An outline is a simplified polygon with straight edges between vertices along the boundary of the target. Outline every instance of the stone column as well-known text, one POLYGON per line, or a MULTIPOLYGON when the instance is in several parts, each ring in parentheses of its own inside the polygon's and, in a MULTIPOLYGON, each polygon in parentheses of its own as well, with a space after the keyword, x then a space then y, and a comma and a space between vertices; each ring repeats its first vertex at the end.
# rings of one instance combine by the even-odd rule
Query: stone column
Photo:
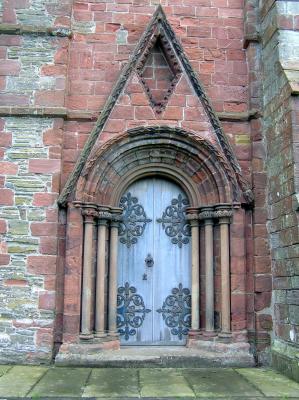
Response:
POLYGON ((117 328, 116 324, 117 312, 117 263, 118 241, 118 230, 119 224, 123 210, 119 208, 111 208, 111 213, 110 234, 109 273, 109 301, 108 306, 109 310, 108 315, 108 327, 110 336, 117 336, 117 328))
POLYGON ((219 218, 220 230, 220 244, 221 266, 221 335, 229 335, 231 331, 230 320, 230 267, 229 244, 229 229, 230 219, 232 215, 232 208, 228 205, 221 205, 216 207, 215 217, 219 218))
POLYGON ((105 278, 106 244, 106 233, 108 221, 111 216, 109 213, 109 208, 100 207, 98 218, 98 232, 97 255, 97 261, 96 284, 96 301, 95 324, 95 336, 100 338, 106 336, 105 329, 105 278))
POLYGON ((199 214, 199 218, 204 221, 205 243, 205 298, 206 302, 205 311, 205 333, 210 336, 214 336, 214 273, 213 269, 214 265, 213 254, 213 218, 214 216, 213 207, 204 207, 199 214))
POLYGON ((93 327, 92 320, 93 309, 92 294, 92 279, 93 259, 92 255, 93 247, 93 228, 97 215, 96 206, 88 205, 83 206, 82 213, 84 217, 84 239, 83 262, 82 296, 81 315, 81 333, 80 337, 83 339, 89 339, 93 337, 92 331, 93 327))
POLYGON ((191 226, 192 248, 192 276, 191 297, 192 301, 191 310, 191 324, 190 337, 198 334, 200 326, 200 301, 199 294, 200 296, 199 283, 199 231, 198 208, 187 208, 187 218, 189 221, 191 226))

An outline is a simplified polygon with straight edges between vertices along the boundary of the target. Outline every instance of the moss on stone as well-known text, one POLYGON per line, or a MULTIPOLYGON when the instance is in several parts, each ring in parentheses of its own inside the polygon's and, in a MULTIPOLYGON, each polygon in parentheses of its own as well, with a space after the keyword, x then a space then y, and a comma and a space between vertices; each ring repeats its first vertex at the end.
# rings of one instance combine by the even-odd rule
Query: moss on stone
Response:
POLYGON ((8 233, 14 235, 27 235, 28 233, 29 225, 27 221, 17 220, 10 220, 9 223, 9 228, 8 233))

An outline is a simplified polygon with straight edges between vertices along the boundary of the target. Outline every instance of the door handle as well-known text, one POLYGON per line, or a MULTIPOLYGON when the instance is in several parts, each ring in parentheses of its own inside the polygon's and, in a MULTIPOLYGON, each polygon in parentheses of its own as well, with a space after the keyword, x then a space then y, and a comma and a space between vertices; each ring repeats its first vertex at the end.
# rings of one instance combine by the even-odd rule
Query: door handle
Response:
POLYGON ((146 267, 151 267, 149 268, 153 267, 154 263, 154 260, 150 253, 149 253, 145 259, 145 263, 146 267))

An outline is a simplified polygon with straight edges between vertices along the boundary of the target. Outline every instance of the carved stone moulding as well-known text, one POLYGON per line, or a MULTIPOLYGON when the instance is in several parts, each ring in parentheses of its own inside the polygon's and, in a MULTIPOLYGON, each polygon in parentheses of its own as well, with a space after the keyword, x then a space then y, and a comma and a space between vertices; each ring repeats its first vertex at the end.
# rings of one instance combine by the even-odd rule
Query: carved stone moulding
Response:
MULTIPOLYGON (((181 76, 182 72, 180 64, 169 40, 161 25, 155 29, 153 34, 149 40, 137 65, 136 70, 142 84, 143 85, 148 96, 152 107, 156 113, 160 113, 164 110, 169 99, 174 90, 175 87, 181 76), (163 95, 157 98, 155 94, 155 90, 151 89, 148 83, 149 79, 146 78, 147 69, 150 57, 154 58, 157 53, 157 49, 164 62, 164 70, 168 70, 168 76, 164 78, 168 81, 168 87, 160 91, 163 95)), ((151 66, 154 74, 159 67, 156 65, 154 60, 151 66)), ((157 88, 159 90, 159 81, 155 81, 157 88)))
POLYGON ((122 221, 122 215, 123 211, 121 208, 102 205, 99 205, 95 203, 82 202, 78 201, 71 202, 77 208, 81 208, 82 214, 84 217, 84 221, 87 222, 93 221, 97 219, 98 220, 106 221, 119 222, 118 223, 122 221))
POLYGON ((139 179, 153 174, 167 177, 180 185, 186 193, 192 207, 202 204, 209 205, 240 202, 241 193, 230 168, 216 148, 203 138, 179 128, 159 127, 141 127, 136 130, 132 130, 108 141, 94 153, 92 157, 86 165, 78 182, 75 198, 82 201, 91 199, 98 204, 108 204, 119 205, 120 198, 126 191, 130 184, 139 179))
POLYGON ((206 220, 213 219, 214 217, 214 208, 212 207, 204 207, 200 208, 200 211, 198 215, 199 220, 206 220))
POLYGON ((233 215, 233 211, 230 205, 219 205, 215 207, 214 217, 218 219, 220 224, 223 223, 230 223, 233 215))
POLYGON ((190 221, 198 220, 199 221, 213 220, 215 219, 219 220, 219 223, 230 223, 233 215, 233 208, 231 204, 218 204, 212 207, 208 207, 190 208, 190 212, 188 209, 187 219, 190 221))

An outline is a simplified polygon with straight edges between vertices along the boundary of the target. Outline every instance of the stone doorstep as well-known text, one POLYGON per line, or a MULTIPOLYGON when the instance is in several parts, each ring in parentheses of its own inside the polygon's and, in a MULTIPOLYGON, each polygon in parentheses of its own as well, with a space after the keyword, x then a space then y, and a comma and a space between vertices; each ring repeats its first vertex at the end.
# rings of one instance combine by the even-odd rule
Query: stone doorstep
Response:
POLYGON ((117 350, 106 350, 100 345, 94 344, 90 345, 86 344, 63 345, 64 347, 58 353, 55 359, 55 364, 62 366, 86 366, 118 368, 153 368, 180 367, 184 368, 189 367, 251 367, 255 366, 253 355, 249 353, 249 343, 234 343, 228 344, 203 341, 193 345, 192 348, 169 346, 162 347, 158 346, 124 346, 117 350))

